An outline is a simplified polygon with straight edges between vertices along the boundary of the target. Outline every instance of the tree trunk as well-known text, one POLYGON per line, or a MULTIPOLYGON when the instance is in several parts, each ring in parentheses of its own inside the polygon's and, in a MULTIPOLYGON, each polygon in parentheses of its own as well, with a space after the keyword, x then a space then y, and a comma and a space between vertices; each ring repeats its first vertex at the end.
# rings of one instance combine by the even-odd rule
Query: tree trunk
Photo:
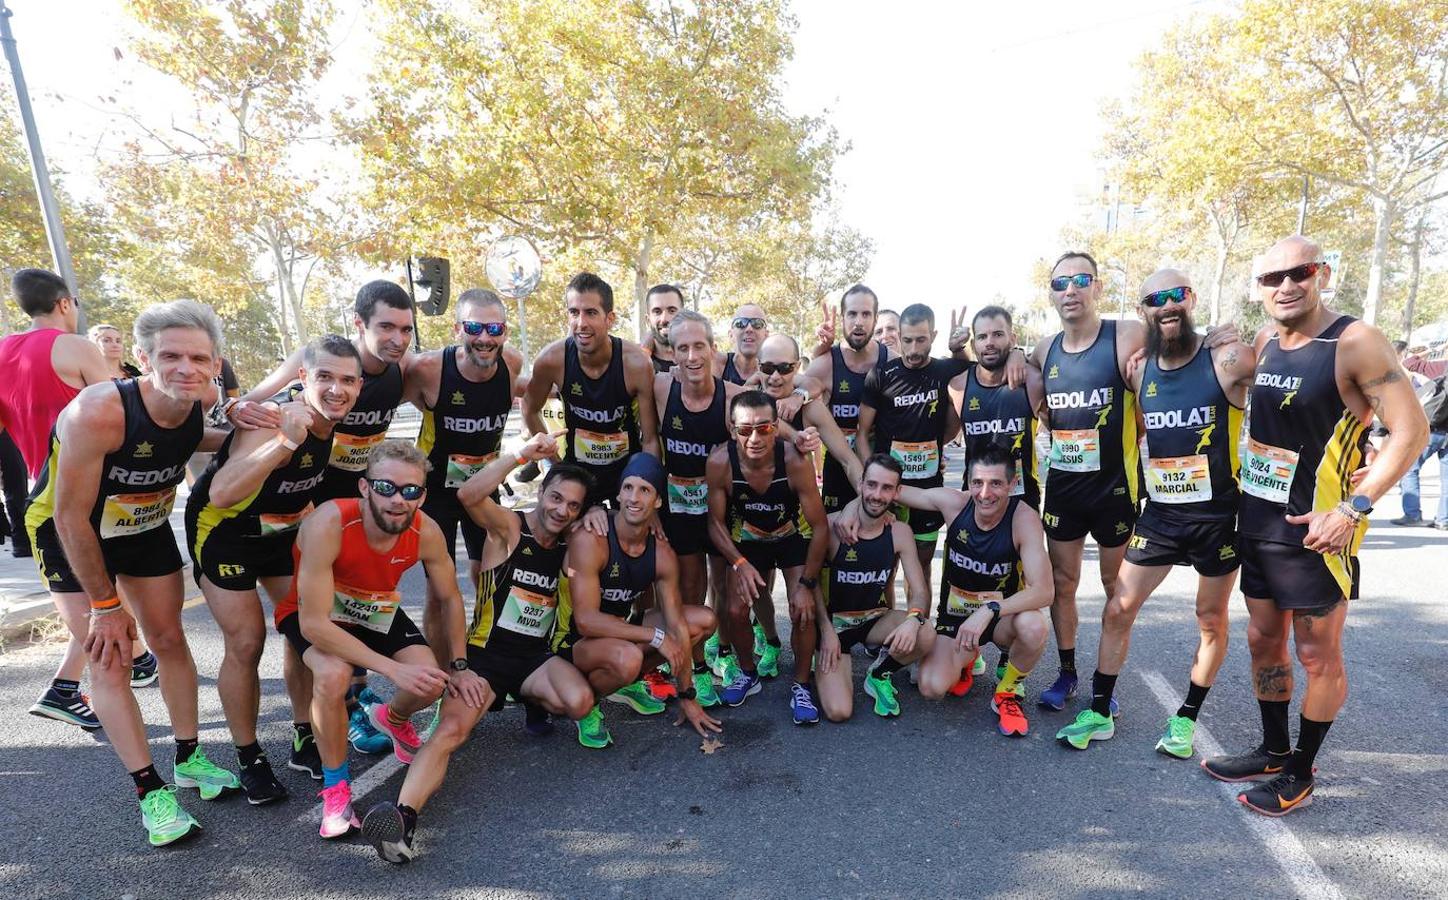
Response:
POLYGON ((654 237, 650 229, 645 234, 637 252, 633 265, 635 273, 634 295, 636 305, 637 327, 637 340, 642 344, 648 332, 646 293, 649 287, 648 274, 654 237))
POLYGON ((1421 253, 1427 215, 1426 211, 1414 229, 1414 238, 1410 245, 1410 278, 1408 295, 1403 313, 1401 339, 1410 343, 1414 322, 1415 306, 1421 278, 1421 253))
POLYGON ((1374 197, 1372 201, 1375 217, 1375 232, 1367 285, 1363 303, 1363 320, 1369 324, 1375 324, 1381 297, 1383 278, 1391 226, 1397 211, 1396 206, 1388 200, 1380 197, 1374 197))

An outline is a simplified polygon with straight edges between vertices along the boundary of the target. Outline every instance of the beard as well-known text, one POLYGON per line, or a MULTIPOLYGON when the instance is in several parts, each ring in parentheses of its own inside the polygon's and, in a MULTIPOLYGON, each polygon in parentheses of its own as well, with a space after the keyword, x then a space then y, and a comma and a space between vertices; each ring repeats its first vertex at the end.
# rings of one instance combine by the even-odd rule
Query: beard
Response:
POLYGON ((662 329, 651 326, 652 335, 656 346, 667 348, 671 347, 668 334, 668 327, 666 324, 662 329))
POLYGON ((1170 338, 1164 337, 1157 319, 1152 317, 1147 320, 1147 353, 1154 357, 1178 358, 1184 356, 1194 345, 1196 338, 1194 326, 1190 312, 1181 308, 1177 336, 1170 338))
POLYGON ((375 524, 386 534, 402 534, 410 527, 415 517, 415 511, 409 514, 404 521, 395 526, 391 524, 386 512, 376 504, 373 498, 369 495, 367 502, 375 524))
POLYGON ((848 347, 854 351, 859 352, 863 350, 870 342, 874 338, 870 332, 866 332, 863 338, 859 338, 857 344, 857 340, 852 332, 845 333, 845 341, 848 347))

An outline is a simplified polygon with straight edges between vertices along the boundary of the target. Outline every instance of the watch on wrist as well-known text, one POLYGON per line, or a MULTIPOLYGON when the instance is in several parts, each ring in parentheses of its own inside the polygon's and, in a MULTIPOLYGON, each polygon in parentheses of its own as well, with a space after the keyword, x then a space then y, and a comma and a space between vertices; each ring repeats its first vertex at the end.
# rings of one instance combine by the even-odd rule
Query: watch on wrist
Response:
POLYGON ((984 606, 992 612, 993 619, 998 619, 1001 615, 1001 604, 997 601, 992 600, 987 602, 984 606))
POLYGON ((697 695, 696 689, 692 686, 688 688, 679 690, 677 694, 678 699, 685 700, 695 700, 697 695))
POLYGON ((813 590, 818 586, 818 582, 817 578, 802 577, 798 580, 800 585, 808 589, 813 590))
POLYGON ((450 670, 454 672, 461 672, 468 669, 468 662, 466 658, 459 657, 452 660, 449 665, 450 670))
POLYGON ((1352 495, 1348 502, 1351 509, 1360 516, 1364 517, 1372 513, 1373 509, 1372 501, 1365 495, 1352 495))

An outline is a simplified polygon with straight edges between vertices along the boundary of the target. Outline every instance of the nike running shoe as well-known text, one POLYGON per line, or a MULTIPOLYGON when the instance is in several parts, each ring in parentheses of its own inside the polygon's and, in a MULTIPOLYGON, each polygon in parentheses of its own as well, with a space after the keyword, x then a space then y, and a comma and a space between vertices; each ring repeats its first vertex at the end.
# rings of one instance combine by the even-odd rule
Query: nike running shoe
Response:
POLYGON ((762 625, 759 621, 755 620, 752 624, 754 651, 756 657, 762 656, 764 647, 768 646, 767 639, 767 635, 762 625))
POLYGON ((157 847, 168 845, 200 832, 200 825, 181 805, 176 795, 177 789, 173 784, 151 791, 139 800, 143 827, 147 830, 149 843, 157 847))
POLYGON ((429 739, 440 723, 441 698, 432 704, 430 708, 426 711, 429 715, 429 722, 419 734, 420 741, 424 742, 429 739))
POLYGON ((977 654, 970 668, 970 672, 972 676, 978 676, 985 672, 987 667, 983 656, 977 654))
MULTIPOLYGON (((391 746, 391 740, 387 735, 380 732, 371 724, 368 712, 370 708, 367 704, 360 704, 349 716, 348 735, 349 743, 357 752, 368 755, 384 754, 391 746)), ((321 775, 314 775, 316 779, 321 775)))
POLYGON ((1061 741, 1078 750, 1086 750, 1091 742, 1108 740, 1114 736, 1114 722, 1110 716, 1103 716, 1088 708, 1080 711, 1074 721, 1057 732, 1056 738, 1061 741))
POLYGON ((1077 693, 1078 678, 1075 672, 1068 672, 1061 669, 1055 682, 1040 695, 1038 704, 1043 707, 1059 711, 1065 709, 1068 700, 1075 697, 1077 693))
POLYGON ((873 669, 866 673, 864 681, 864 690, 867 695, 874 699, 874 711, 876 715, 883 717, 899 716, 900 708, 897 691, 891 680, 891 675, 877 676, 873 669))
POLYGON ((240 790, 241 782, 236 774, 213 763, 207 758, 203 750, 198 747, 186 761, 175 766, 173 770, 175 786, 183 788, 196 788, 203 800, 212 800, 229 791, 240 790))
POLYGON ((1005 679, 1006 671, 1006 665, 1003 663, 997 665, 995 669, 995 679, 997 683, 1005 679))
POLYGON ((133 689, 147 687, 158 679, 158 661, 152 652, 148 650, 133 662, 130 685, 133 689))
POLYGON ((87 695, 78 692, 68 696, 50 688, 29 709, 30 714, 77 726, 89 732, 101 728, 101 723, 89 704, 87 695))
POLYGON ((389 721, 390 708, 388 704, 380 704, 368 708, 369 720, 373 727, 390 738, 395 756, 403 765, 410 765, 421 744, 421 740, 411 722, 406 720, 399 725, 394 726, 389 721))
POLYGON ((992 710, 998 714, 998 729, 1002 735, 1010 737, 1022 737, 1028 733, 1028 722, 1020 702, 1020 698, 1013 692, 996 692, 991 703, 992 710))
POLYGON ((656 715, 666 711, 666 705, 663 701, 656 699, 641 680, 624 686, 605 698, 609 701, 630 706, 635 712, 641 715, 656 715))
POLYGON ((732 707, 737 707, 743 704, 748 697, 758 693, 762 690, 762 684, 757 674, 744 672, 740 670, 737 676, 727 684, 722 694, 722 698, 725 704, 732 707))
POLYGON ((318 795, 323 800, 323 817, 319 832, 320 836, 325 839, 344 837, 361 826, 353 811, 350 785, 348 781, 343 780, 332 786, 321 790, 318 795))
POLYGON ((240 767, 240 781, 249 804, 255 806, 263 805, 288 798, 289 793, 276 777, 266 757, 262 754, 251 765, 240 767))
POLYGON ((655 670, 644 675, 643 680, 651 696, 661 701, 667 700, 677 696, 678 690, 672 679, 660 671, 655 670))
POLYGON ((550 734, 553 728, 551 717, 547 710, 535 704, 524 702, 525 721, 524 726, 525 733, 535 737, 542 737, 550 734))
POLYGON ((708 708, 720 705, 722 701, 712 674, 705 672, 694 672, 693 677, 693 685, 696 692, 696 700, 702 708, 708 708))
POLYGON ((319 781, 323 780, 322 765, 314 736, 310 731, 303 733, 293 728, 292 746, 287 765, 289 769, 305 773, 313 780, 319 781))
POLYGON ((1236 797, 1240 803, 1257 813, 1273 817, 1280 817, 1298 809, 1311 805, 1314 782, 1313 778, 1302 779, 1294 774, 1283 772, 1271 780, 1244 791, 1236 797))
POLYGON ((366 813, 361 826, 363 836, 376 850, 379 856, 390 863, 401 865, 411 861, 415 855, 414 841, 415 827, 408 829, 404 816, 394 803, 382 802, 374 806, 366 813))
POLYGON ((758 675, 762 678, 773 678, 778 676, 778 663, 781 652, 781 648, 765 642, 761 644, 756 642, 756 647, 759 651, 759 657, 756 670, 758 675))
POLYGON ((1186 716, 1173 715, 1168 719, 1165 732, 1155 746, 1156 751, 1181 759, 1189 759, 1193 753, 1193 741, 1196 722, 1186 716))
POLYGON ((795 682, 791 688, 791 696, 790 705, 795 725, 810 725, 819 723, 819 713, 814 701, 809 686, 795 682))
POLYGON ((948 691, 949 694, 956 697, 962 697, 966 695, 973 685, 974 677, 969 667, 962 669, 958 680, 948 691))
POLYGON ((579 744, 587 748, 594 749, 604 749, 614 741, 607 727, 600 707, 596 704, 585 717, 577 722, 579 744))
POLYGON ((720 655, 713 670, 720 683, 726 685, 730 684, 742 674, 742 669, 733 653, 720 655))
POLYGON ((1202 768, 1210 775, 1219 780, 1229 782, 1238 782, 1271 778, 1282 773, 1291 755, 1290 752, 1278 755, 1268 753, 1264 745, 1260 745, 1254 749, 1241 755, 1212 757, 1201 762, 1202 768))
POLYGON ((720 641, 717 631, 707 637, 704 644, 704 649, 705 663, 711 670, 715 670, 719 657, 720 641))

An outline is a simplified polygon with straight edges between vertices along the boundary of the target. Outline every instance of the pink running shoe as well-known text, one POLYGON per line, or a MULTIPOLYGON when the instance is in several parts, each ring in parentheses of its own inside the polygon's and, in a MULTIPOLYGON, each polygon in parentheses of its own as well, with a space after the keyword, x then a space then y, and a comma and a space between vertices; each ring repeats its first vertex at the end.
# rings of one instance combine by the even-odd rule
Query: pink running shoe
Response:
POLYGON ((410 765, 422 742, 410 721, 406 721, 400 726, 393 727, 388 720, 390 704, 377 704, 368 708, 369 721, 377 730, 391 738, 395 755, 401 764, 410 765))
POLYGON ((322 789, 318 795, 323 801, 323 817, 319 832, 321 838, 328 839, 343 837, 361 826, 353 811, 349 781, 341 781, 331 787, 322 789))

